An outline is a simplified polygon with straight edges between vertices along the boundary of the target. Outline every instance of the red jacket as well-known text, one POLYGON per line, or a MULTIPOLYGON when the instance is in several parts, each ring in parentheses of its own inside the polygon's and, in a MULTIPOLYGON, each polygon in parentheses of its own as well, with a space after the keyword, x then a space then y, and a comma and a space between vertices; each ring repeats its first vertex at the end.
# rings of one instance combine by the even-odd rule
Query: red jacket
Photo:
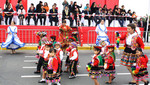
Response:
POLYGON ((70 61, 72 57, 76 57, 77 58, 73 60, 78 61, 78 52, 77 49, 72 49, 69 56, 70 61), (77 56, 74 56, 74 52, 75 54, 76 52, 77 56))
POLYGON ((114 67, 115 65, 114 60, 112 56, 110 54, 112 53, 108 53, 106 57, 105 58, 105 63, 110 64, 108 65, 113 64, 114 67))
POLYGON ((98 67, 99 63, 99 59, 96 57, 99 55, 94 55, 92 58, 92 62, 91 60, 92 64, 91 65, 95 67, 98 67))
POLYGON ((136 66, 139 66, 140 68, 144 67, 142 68, 147 68, 148 59, 147 61, 148 58, 145 54, 145 58, 144 56, 139 56, 141 57, 137 58, 136 66))
POLYGON ((48 65, 48 69, 54 70, 53 71, 53 73, 56 73, 58 68, 58 61, 54 56, 53 58, 49 60, 48 65))
MULTIPOLYGON (((142 48, 143 49, 144 49, 144 45, 143 40, 139 37, 137 37, 136 42, 138 45, 138 47, 142 48)), ((126 34, 121 35, 120 40, 126 40, 127 36, 128 33, 124 33, 126 34)), ((125 48, 126 46, 126 41, 124 46, 125 48)))

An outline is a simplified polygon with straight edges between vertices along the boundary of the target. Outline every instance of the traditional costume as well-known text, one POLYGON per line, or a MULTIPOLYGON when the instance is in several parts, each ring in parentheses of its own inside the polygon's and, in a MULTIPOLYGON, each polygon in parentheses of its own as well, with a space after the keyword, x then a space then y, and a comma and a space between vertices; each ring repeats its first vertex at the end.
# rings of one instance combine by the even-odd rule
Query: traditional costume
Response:
POLYGON ((143 49, 144 49, 144 45, 143 41, 135 31, 133 34, 127 33, 123 35, 121 35, 120 40, 126 40, 125 45, 125 47, 123 55, 121 59, 121 64, 125 66, 132 66, 132 64, 136 62, 136 57, 135 56, 136 50, 134 50, 138 47, 142 48, 143 49))
POLYGON ((60 31, 60 35, 58 41, 61 43, 62 47, 62 48, 66 48, 68 45, 68 41, 67 40, 70 34, 69 33, 71 32, 72 28, 70 28, 70 27, 66 25, 66 26, 61 25, 59 29, 60 31))
POLYGON ((70 43, 75 46, 71 49, 71 51, 69 56, 70 64, 70 74, 69 78, 75 78, 76 76, 77 67, 78 57, 79 56, 78 53, 76 46, 77 48, 77 44, 74 42, 70 43))
POLYGON ((22 43, 19 39, 17 35, 17 27, 15 26, 9 26, 7 29, 8 35, 5 43, 3 42, 1 46, 3 48, 7 47, 5 48, 9 49, 14 50, 18 49, 22 47, 24 47, 25 43, 22 43))
MULTIPOLYGON (((88 73, 89 77, 94 78, 98 78, 102 76, 104 68, 104 65, 101 55, 94 55, 93 57, 92 55, 92 59, 90 63, 88 63, 87 67, 86 65, 87 69, 87 70, 89 73, 89 75, 88 73)), ((101 47, 97 46, 93 47, 96 48, 98 48, 100 51, 101 47)))
POLYGON ((98 24, 95 30, 98 35, 97 34, 96 45, 99 46, 100 46, 99 41, 101 40, 105 41, 108 45, 110 44, 109 39, 107 35, 107 29, 105 25, 99 24, 98 24))
MULTIPOLYGON (((62 71, 62 64, 63 60, 62 62, 63 58, 63 52, 61 48, 60 48, 56 49, 57 51, 56 52, 56 56, 59 57, 60 60, 59 69, 60 74, 62 71)), ((58 41, 55 45, 60 45, 60 47, 62 46, 61 45, 58 41)))
MULTIPOLYGON (((58 67, 58 62, 56 57, 50 57, 48 62, 48 66, 47 69, 48 67, 46 79, 47 83, 52 83, 60 82, 61 77, 60 76, 59 77, 57 73, 58 67)), ((48 85, 49 85, 50 84, 48 84, 48 85)))
MULTIPOLYGON (((108 52, 106 55, 105 59, 104 62, 105 60, 104 65, 104 75, 107 76, 113 75, 114 77, 115 73, 115 61, 116 57, 115 59, 115 53, 113 52, 108 52)), ((114 46, 107 46, 107 48, 113 48, 114 50, 114 46)))
POLYGON ((49 37, 55 41, 50 41, 53 43, 53 47, 55 47, 56 41, 56 35, 52 35, 49 37))
POLYGON ((148 76, 147 65, 148 61, 148 57, 145 55, 140 55, 142 56, 137 56, 137 60, 135 64, 132 64, 134 65, 130 68, 132 68, 132 72, 134 75, 134 79, 137 81, 141 81, 147 79, 145 78, 150 78, 148 76))

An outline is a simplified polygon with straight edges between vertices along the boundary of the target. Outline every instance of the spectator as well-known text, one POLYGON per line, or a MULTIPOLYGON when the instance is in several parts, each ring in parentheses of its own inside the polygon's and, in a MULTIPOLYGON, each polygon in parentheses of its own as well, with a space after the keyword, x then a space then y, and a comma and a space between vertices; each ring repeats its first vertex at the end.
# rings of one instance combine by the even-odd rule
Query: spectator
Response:
MULTIPOLYGON (((30 25, 30 19, 32 18, 34 21, 35 26, 36 24, 36 19, 35 14, 28 14, 28 25, 30 25)), ((28 13, 35 13, 35 9, 33 5, 31 5, 30 10, 29 8, 28 13)))
POLYGON ((55 8, 58 12, 58 8, 56 3, 54 3, 55 8))
POLYGON ((41 5, 41 9, 40 13, 45 13, 45 14, 40 14, 39 18, 40 16, 40 24, 43 25, 45 25, 46 19, 46 9, 45 10, 43 5, 41 5), (44 17, 44 20, 43 24, 42 24, 42 20, 44 17))
POLYGON ((138 27, 144 27, 145 25, 145 24, 142 18, 141 17, 139 22, 138 20, 138 27))
POLYGON ((7 21, 9 17, 9 24, 10 26, 13 16, 13 12, 15 11, 11 8, 11 4, 8 4, 7 8, 3 10, 5 11, 3 12, 12 12, 10 13, 5 13, 5 23, 7 26, 7 21))
MULTIPOLYGON (((114 15, 118 15, 118 9, 116 8, 113 12, 112 14, 114 15)), ((113 19, 114 20, 118 19, 114 16, 113 19)))
MULTIPOLYGON (((39 1, 39 3, 36 7, 36 12, 39 13, 41 12, 41 5, 43 5, 43 2, 41 1, 39 1)), ((37 14, 37 16, 36 25, 38 23, 38 19, 40 19, 40 14, 37 14)))
POLYGON ((76 8, 74 14, 74 18, 76 22, 76 25, 79 26, 79 22, 77 19, 79 14, 79 21, 81 19, 81 14, 80 16, 81 13, 79 9, 80 8, 76 8))
POLYGON ((101 4, 100 5, 99 3, 98 8, 101 8, 101 4))
POLYGON ((31 7, 34 7, 32 9, 36 10, 35 9, 34 4, 32 2, 31 5, 29 9, 30 11, 31 7))
POLYGON ((128 10, 127 15, 127 17, 128 15, 127 20, 129 20, 131 24, 132 22, 132 18, 131 17, 132 15, 131 10, 128 10))
POLYGON ((23 5, 21 5, 18 11, 18 16, 19 14, 18 19, 19 17, 19 23, 20 21, 19 25, 23 25, 23 19, 25 18, 24 14, 25 16, 25 11, 23 7, 23 5))
POLYGON ((53 13, 55 14, 50 14, 49 17, 51 25, 52 27, 53 25, 52 21, 56 22, 55 23, 55 26, 57 26, 58 21, 57 12, 58 14, 57 10, 56 10, 54 5, 53 4, 52 9, 50 9, 49 13, 53 13))
POLYGON ((104 11, 107 11, 107 5, 104 5, 103 8, 104 11))
MULTIPOLYGON (((22 5, 22 0, 18 0, 18 2, 16 6, 16 9, 17 13, 19 8, 20 10, 20 7, 24 5, 22 5)), ((23 8, 24 8, 24 7, 23 6, 23 8)))
POLYGON ((136 12, 133 12, 132 17, 133 21, 137 21, 137 17, 136 12))
POLYGON ((71 17, 70 16, 70 12, 68 6, 66 6, 62 13, 63 14, 62 19, 62 20, 67 19, 71 20, 70 21, 70 26, 74 25, 73 24, 73 21, 71 17))
POLYGON ((109 16, 106 17, 108 21, 108 25, 109 27, 112 21, 113 21, 113 17, 111 16, 112 14, 112 9, 109 9, 107 15, 109 16))
POLYGON ((1 6, 0 8, 0 26, 1 24, 2 19, 3 21, 2 11, 3 13, 1 6))
POLYGON ((118 5, 115 5, 113 11, 113 13, 117 11, 116 10, 118 11, 118 5))
POLYGON ((62 2, 63 8, 64 9, 66 9, 64 8, 70 4, 66 1, 68 0, 64 0, 63 4, 62 2))
POLYGON ((77 5, 77 2, 74 2, 73 7, 73 12, 77 11, 76 10, 76 7, 81 14, 80 8, 82 8, 82 3, 81 6, 77 5))
POLYGON ((73 12, 73 1, 71 1, 69 7, 70 12, 73 12))
POLYGON ((49 10, 48 3, 46 1, 44 4, 44 10, 45 8, 47 13, 49 10))
MULTIPOLYGON (((96 24, 96 26, 99 24, 102 18, 102 16, 96 16, 95 15, 94 20, 96 24)), ((102 8, 98 8, 100 9, 96 12, 96 15, 102 15, 102 8)))
POLYGON ((9 3, 11 6, 12 9, 12 5, 9 0, 6 0, 6 1, 4 5, 4 9, 6 9, 9 3))
POLYGON ((123 13, 121 11, 121 9, 119 8, 117 13, 118 17, 119 18, 117 18, 119 23, 122 28, 124 24, 124 20, 123 13))
POLYGON ((89 4, 86 4, 85 8, 84 6, 84 11, 88 10, 87 9, 88 7, 90 11, 91 10, 89 4))
MULTIPOLYGON (((124 17, 126 14, 126 10, 123 8, 125 8, 123 4, 121 7, 121 12, 124 17)), ((126 20, 125 16, 124 19, 125 20, 126 20)))
POLYGON ((91 6, 91 13, 93 13, 91 14, 96 13, 97 9, 96 4, 94 1, 91 6))
POLYGON ((87 19, 88 21, 88 27, 89 25, 90 27, 92 18, 90 8, 87 8, 85 12, 84 11, 85 15, 84 19, 87 19))

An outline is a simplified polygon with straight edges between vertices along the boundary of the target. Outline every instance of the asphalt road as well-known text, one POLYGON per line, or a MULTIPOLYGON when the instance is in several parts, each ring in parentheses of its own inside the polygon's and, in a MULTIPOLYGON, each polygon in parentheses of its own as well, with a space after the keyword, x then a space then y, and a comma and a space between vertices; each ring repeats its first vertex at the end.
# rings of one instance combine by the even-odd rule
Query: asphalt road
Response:
MULTIPOLYGON (((36 69, 36 64, 34 63, 38 60, 33 56, 35 55, 35 51, 31 50, 18 50, 16 54, 12 55, 9 50, 5 51, 0 51, 0 85, 48 85, 46 84, 39 84, 38 81, 39 80, 41 79, 41 75, 38 75, 33 73, 36 69)), ((87 76, 88 72, 87 72, 85 67, 88 62, 90 62, 91 58, 92 54, 93 56, 93 51, 91 50, 80 50, 79 53, 80 67, 78 67, 79 73, 77 74, 77 78, 73 79, 69 79, 68 77, 70 76, 66 73, 63 73, 62 77, 61 82, 62 85, 94 85, 93 81, 87 76)), ((111 85, 128 85, 128 82, 132 80, 130 75, 125 66, 120 65, 120 61, 121 55, 116 54, 117 61, 116 62, 116 78, 111 85)), ((108 81, 108 77, 101 77, 103 78, 99 78, 98 80, 100 84, 101 85, 106 85, 105 82, 106 81, 108 81)), ((150 56, 150 50, 145 50, 147 51, 143 52, 149 56, 150 56)), ((148 64, 148 69, 150 74, 150 61, 148 64)), ((63 70, 67 69, 64 66, 63 65, 63 70)), ((144 85, 143 82, 140 82, 141 85, 144 85)), ((64 61, 65 59, 67 57, 64 57, 64 61)), ((150 79, 149 80, 150 82, 150 79)))

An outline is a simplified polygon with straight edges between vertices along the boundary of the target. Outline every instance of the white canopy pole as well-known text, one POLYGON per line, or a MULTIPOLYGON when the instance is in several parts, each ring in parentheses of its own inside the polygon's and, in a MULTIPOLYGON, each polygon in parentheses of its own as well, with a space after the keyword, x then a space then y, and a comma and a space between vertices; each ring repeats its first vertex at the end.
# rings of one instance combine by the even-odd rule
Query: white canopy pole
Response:
POLYGON ((147 37, 149 36, 148 31, 149 22, 150 10, 150 0, 147 1, 149 1, 148 10, 148 16, 147 23, 146 32, 146 36, 145 37, 147 42, 147 37))

